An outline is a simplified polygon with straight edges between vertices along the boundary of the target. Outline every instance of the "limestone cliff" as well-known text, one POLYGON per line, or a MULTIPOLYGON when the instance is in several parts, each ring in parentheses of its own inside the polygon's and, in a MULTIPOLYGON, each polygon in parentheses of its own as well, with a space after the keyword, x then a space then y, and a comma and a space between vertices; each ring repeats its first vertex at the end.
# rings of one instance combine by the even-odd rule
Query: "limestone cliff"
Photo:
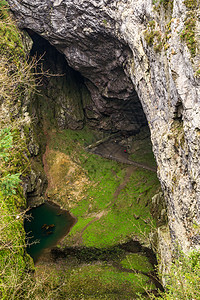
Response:
POLYGON ((21 28, 30 29, 43 37, 64 54, 70 66, 81 73, 92 96, 92 102, 90 107, 86 107, 86 114, 93 110, 93 116, 100 128, 108 130, 111 125, 116 130, 125 130, 136 131, 146 122, 140 105, 140 101, 150 127, 153 150, 158 164, 158 174, 167 203, 170 232, 172 241, 178 242, 185 252, 191 247, 198 247, 200 242, 199 227, 200 217, 199 213, 200 201, 200 166, 199 162, 200 146, 200 114, 199 43, 199 0, 166 0, 162 1, 140 0, 117 1, 103 0, 99 1, 95 0, 39 0, 35 1, 27 0, 8 0, 11 8, 19 22, 21 28), (115 115, 114 110, 119 106, 125 107, 115 115), (131 110, 125 105, 131 101, 131 110))

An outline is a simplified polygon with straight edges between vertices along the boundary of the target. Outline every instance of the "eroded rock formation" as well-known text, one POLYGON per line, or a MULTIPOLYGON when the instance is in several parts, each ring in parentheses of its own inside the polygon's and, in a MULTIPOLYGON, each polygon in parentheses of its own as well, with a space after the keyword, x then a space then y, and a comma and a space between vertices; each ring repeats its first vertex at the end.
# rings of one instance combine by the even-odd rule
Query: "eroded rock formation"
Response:
POLYGON ((145 121, 138 99, 138 95, 149 124, 154 153, 157 161, 159 178, 163 189, 167 206, 170 231, 172 241, 179 243, 185 252, 191 247, 198 247, 200 242, 199 227, 200 217, 199 213, 200 203, 200 166, 199 162, 200 148, 200 109, 199 48, 198 31, 200 27, 198 5, 199 1, 178 1, 166 0, 163 5, 158 0, 156 5, 150 0, 106 1, 90 0, 58 0, 54 1, 46 0, 33 1, 29 0, 8 0, 9 4, 17 19, 21 28, 30 29, 43 37, 65 55, 68 63, 73 69, 77 70, 86 78, 85 82, 91 94, 92 100, 91 107, 86 108, 86 116, 92 110, 92 119, 99 123, 100 127, 108 130, 111 123, 115 129, 125 130, 132 124, 129 130, 138 130, 145 121), (125 107, 129 100, 135 105, 130 111, 125 109, 117 114, 113 114, 113 108, 123 101, 125 107), (193 42, 189 41, 184 29, 189 21, 193 42))

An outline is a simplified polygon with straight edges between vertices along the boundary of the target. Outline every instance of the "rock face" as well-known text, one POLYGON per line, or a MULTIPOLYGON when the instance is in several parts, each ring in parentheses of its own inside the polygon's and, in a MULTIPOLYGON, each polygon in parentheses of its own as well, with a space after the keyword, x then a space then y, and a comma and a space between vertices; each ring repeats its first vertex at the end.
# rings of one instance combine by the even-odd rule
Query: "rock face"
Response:
POLYGON ((74 71, 68 66, 64 56, 59 52, 45 40, 36 34, 30 33, 33 40, 33 46, 30 52, 31 56, 36 56, 38 60, 37 68, 39 74, 41 71, 45 74, 40 79, 40 83, 38 88, 40 92, 35 95, 32 102, 35 111, 33 116, 37 119, 38 123, 43 117, 41 105, 46 112, 49 118, 55 120, 60 129, 68 128, 75 130, 82 129, 84 122, 84 114, 83 110, 84 104, 90 101, 90 96, 83 82, 83 80, 79 73, 74 71))
MULTIPOLYGON (((140 127, 148 123, 147 122, 141 104, 137 95, 132 86, 132 90, 131 93, 127 99, 116 98, 107 98, 103 99, 99 93, 97 88, 88 80, 68 66, 64 55, 59 52, 47 41, 43 38, 29 30, 29 33, 34 42, 31 51, 32 56, 36 55, 40 66, 38 71, 39 73, 41 67, 43 71, 47 72, 47 76, 43 76, 40 88, 40 94, 35 97, 36 102, 35 107, 40 106, 42 101, 48 103, 48 108, 45 109, 51 111, 51 117, 55 119, 59 127, 63 129, 68 128, 75 130, 78 129, 82 129, 85 123, 95 129, 101 129, 112 132, 119 131, 123 131, 133 133, 138 131, 140 127), (87 87, 88 86, 90 90, 90 93, 87 87), (48 75, 49 74, 53 74, 53 76, 48 75)), ((35 117, 38 118, 38 114, 40 114, 39 108, 35 117)))
POLYGON ((115 1, 105 0, 58 0, 54 1, 46 0, 33 1, 29 0, 8 0, 11 8, 19 22, 19 27, 30 29, 45 38, 61 52, 65 55, 68 63, 73 69, 77 70, 86 78, 85 82, 92 96, 92 103, 86 110, 89 119, 92 110, 91 119, 101 124, 101 128, 108 129, 112 125, 116 129, 125 130, 130 126, 129 131, 138 130, 145 121, 138 99, 139 98, 150 127, 153 150, 158 164, 158 174, 164 193, 168 211, 168 215, 171 238, 174 243, 178 242, 184 251, 188 251, 192 247, 199 247, 200 241, 199 227, 200 219, 199 211, 200 207, 200 166, 199 162, 200 150, 200 109, 199 48, 199 1, 179 1, 166 0, 153 5, 151 0, 119 0, 115 1), (125 108, 114 115, 113 111, 123 101, 125 108), (132 106, 131 111, 126 104, 132 100, 132 106), (187 34, 192 34, 193 40, 189 39, 187 34), (187 25, 188 31, 184 31, 187 25))

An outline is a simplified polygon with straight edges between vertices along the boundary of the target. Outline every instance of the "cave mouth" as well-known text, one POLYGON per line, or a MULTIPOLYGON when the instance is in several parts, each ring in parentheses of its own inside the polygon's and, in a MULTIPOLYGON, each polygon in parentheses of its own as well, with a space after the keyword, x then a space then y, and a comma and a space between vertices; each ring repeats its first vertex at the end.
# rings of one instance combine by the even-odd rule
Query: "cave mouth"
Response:
MULTIPOLYGON (((38 72, 45 72, 41 82, 40 91, 46 102, 48 102, 49 110, 51 109, 51 118, 55 120, 60 129, 66 129, 68 128, 73 130, 82 129, 85 125, 92 129, 101 131, 108 134, 112 134, 117 132, 123 136, 128 136, 136 134, 144 127, 148 125, 141 103, 133 87, 128 92, 122 91, 117 96, 108 91, 106 96, 104 91, 105 87, 98 87, 87 78, 83 77, 79 72, 69 67, 64 55, 42 37, 35 33, 31 32, 31 37, 33 41, 33 45, 30 54, 39 58, 38 72)), ((35 106, 40 107, 42 103, 39 103, 35 106)), ((120 77, 122 72, 118 67, 120 77)), ((108 82, 107 86, 114 84, 108 82)), ((41 112, 37 112, 39 116, 41 112)), ((40 97, 39 102, 42 101, 40 97)))
POLYGON ((129 94, 125 99, 115 98, 106 98, 105 95, 102 96, 93 83, 69 66, 63 54, 42 37, 35 33, 31 32, 31 36, 33 44, 30 55, 36 57, 38 61, 38 73, 44 73, 42 79, 39 75, 39 93, 34 98, 32 105, 32 114, 42 129, 46 123, 50 123, 56 128, 60 130, 68 129, 73 130, 81 130, 86 127, 95 133, 93 136, 93 140, 85 144, 86 150, 98 155, 123 163, 132 164, 135 160, 135 165, 156 172, 156 165, 152 149, 149 127, 139 99, 134 89, 129 94))

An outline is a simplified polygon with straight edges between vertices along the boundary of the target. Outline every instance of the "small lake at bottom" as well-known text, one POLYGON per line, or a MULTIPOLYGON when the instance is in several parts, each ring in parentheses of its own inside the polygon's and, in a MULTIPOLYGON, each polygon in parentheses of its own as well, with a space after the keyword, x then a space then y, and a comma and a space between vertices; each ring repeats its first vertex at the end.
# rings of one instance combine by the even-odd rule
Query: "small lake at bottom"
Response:
POLYGON ((27 252, 33 258, 34 262, 37 262, 39 258, 45 249, 55 246, 58 242, 60 240, 67 234, 76 222, 77 220, 67 211, 60 209, 60 207, 49 202, 46 202, 37 207, 31 209, 26 213, 26 217, 24 221, 24 226, 26 234, 27 252))

